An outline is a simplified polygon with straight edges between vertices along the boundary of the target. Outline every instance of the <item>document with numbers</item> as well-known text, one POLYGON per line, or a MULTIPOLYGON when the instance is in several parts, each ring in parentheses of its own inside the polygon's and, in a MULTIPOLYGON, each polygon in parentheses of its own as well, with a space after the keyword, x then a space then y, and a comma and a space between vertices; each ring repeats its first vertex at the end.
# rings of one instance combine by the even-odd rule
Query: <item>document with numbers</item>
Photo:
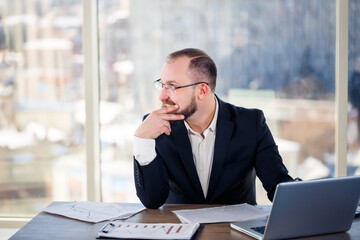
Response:
POLYGON ((165 223, 132 223, 119 221, 115 221, 107 224, 99 231, 97 238, 108 238, 131 239, 191 239, 194 234, 200 225, 198 224, 187 224, 165 223))

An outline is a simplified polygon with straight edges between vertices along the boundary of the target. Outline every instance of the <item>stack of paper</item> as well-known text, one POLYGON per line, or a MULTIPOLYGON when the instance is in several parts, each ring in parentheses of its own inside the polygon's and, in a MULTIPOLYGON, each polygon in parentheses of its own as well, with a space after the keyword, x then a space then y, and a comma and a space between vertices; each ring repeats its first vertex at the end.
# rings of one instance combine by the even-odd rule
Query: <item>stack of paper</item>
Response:
POLYGON ((73 202, 61 204, 56 205, 47 207, 43 211, 54 214, 60 215, 71 218, 80 220, 94 223, 103 221, 107 220, 124 219, 129 217, 145 209, 145 207, 133 206, 124 206, 123 204, 107 203, 89 202, 86 201, 82 202, 73 202))
POLYGON ((135 223, 123 222, 117 221, 106 224, 99 232, 97 238, 110 238, 133 239, 190 239, 198 228, 200 224, 186 224, 164 223, 160 223, 156 224, 152 223, 135 223))
POLYGON ((177 210, 173 211, 183 223, 205 223, 228 222, 253 220, 257 219, 266 218, 269 214, 268 212, 245 203, 245 204, 230 205, 228 206, 210 208, 206 208, 191 210, 177 210))

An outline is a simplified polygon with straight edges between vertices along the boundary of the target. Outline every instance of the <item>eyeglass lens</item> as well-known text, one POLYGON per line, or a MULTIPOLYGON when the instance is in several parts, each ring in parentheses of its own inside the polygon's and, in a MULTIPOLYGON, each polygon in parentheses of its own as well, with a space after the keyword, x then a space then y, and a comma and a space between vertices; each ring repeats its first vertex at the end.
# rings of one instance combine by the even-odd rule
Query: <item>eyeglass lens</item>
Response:
POLYGON ((163 84, 165 83, 161 82, 161 80, 156 80, 154 83, 156 88, 160 90, 163 88, 164 88, 171 93, 174 94, 176 93, 176 88, 175 90, 174 86, 167 84, 163 84))

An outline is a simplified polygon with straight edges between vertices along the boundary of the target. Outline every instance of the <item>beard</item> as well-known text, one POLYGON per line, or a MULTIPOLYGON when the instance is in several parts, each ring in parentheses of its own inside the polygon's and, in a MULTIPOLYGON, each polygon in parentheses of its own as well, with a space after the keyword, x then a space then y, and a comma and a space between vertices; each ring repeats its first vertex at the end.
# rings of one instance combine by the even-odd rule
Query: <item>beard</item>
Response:
MULTIPOLYGON (((175 114, 184 115, 184 119, 182 120, 170 121, 170 123, 174 123, 182 121, 187 119, 191 116, 197 111, 198 107, 196 102, 195 97, 196 96, 192 95, 190 103, 187 107, 182 110, 179 109, 176 111, 172 113, 175 114)), ((167 101, 163 101, 163 107, 171 105, 175 105, 175 103, 174 102, 170 100, 165 100, 167 101)))

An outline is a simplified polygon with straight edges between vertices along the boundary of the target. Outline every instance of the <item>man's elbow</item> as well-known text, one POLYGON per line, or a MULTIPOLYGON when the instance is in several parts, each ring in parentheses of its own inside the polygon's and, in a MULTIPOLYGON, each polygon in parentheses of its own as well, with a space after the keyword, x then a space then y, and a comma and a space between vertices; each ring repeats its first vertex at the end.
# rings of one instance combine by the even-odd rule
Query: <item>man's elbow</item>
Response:
POLYGON ((137 192, 137 194, 140 200, 145 207, 151 209, 157 209, 162 206, 165 202, 167 198, 167 194, 154 193, 152 194, 144 194, 146 193, 139 194, 139 192, 137 192), (161 196, 163 197, 158 197, 161 196))
POLYGON ((141 200, 142 203, 146 208, 151 209, 157 209, 163 205, 164 203, 164 201, 156 201, 152 200, 150 201, 141 200))
POLYGON ((148 203, 143 203, 144 206, 149 209, 157 209, 163 205, 160 204, 156 204, 152 203, 146 204, 148 203))

